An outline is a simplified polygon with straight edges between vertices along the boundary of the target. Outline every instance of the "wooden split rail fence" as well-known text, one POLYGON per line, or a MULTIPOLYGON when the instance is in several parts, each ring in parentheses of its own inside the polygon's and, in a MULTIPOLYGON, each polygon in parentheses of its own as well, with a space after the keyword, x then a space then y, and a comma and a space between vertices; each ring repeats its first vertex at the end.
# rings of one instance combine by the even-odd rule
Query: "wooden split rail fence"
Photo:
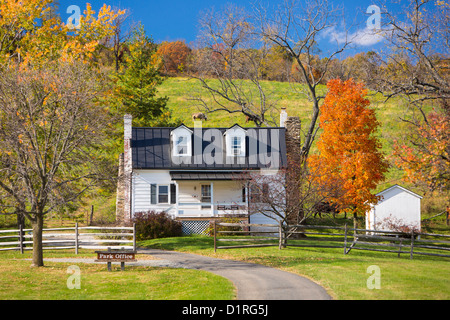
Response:
MULTIPOLYGON (((77 255, 79 249, 94 249, 99 250, 111 248, 116 249, 136 250, 136 229, 134 224, 133 227, 79 227, 77 222, 76 227, 60 228, 51 228, 43 230, 43 250, 75 249, 77 255)), ((33 244, 33 240, 32 229, 20 229, 18 230, 0 230, 0 251, 11 251, 16 250, 22 253, 26 250, 32 250, 33 244), (9 241, 14 239, 16 241, 9 241)))
POLYGON ((214 222, 214 250, 223 249, 243 248, 277 246, 281 249, 288 247, 334 248, 343 250, 343 254, 348 254, 353 250, 361 250, 396 253, 399 258, 401 254, 408 254, 412 260, 415 255, 423 255, 445 257, 450 258, 450 235, 419 233, 415 232, 407 233, 349 228, 346 224, 344 227, 330 226, 297 225, 267 224, 247 224, 214 222), (235 236, 218 238, 218 236, 231 234, 235 236), (224 241, 229 245, 221 245, 224 241), (240 235, 246 237, 235 238, 240 235), (232 228, 235 230, 226 230, 232 228))

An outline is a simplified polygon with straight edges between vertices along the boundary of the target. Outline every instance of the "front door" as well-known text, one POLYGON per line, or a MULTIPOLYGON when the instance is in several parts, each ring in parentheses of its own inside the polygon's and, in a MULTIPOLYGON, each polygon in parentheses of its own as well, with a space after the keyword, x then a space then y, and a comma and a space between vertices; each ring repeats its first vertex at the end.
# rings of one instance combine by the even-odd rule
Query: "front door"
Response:
MULTIPOLYGON (((201 202, 204 203, 211 203, 211 185, 202 185, 201 188, 201 202)), ((211 209, 211 205, 207 204, 209 205, 202 205, 202 209, 211 209)))

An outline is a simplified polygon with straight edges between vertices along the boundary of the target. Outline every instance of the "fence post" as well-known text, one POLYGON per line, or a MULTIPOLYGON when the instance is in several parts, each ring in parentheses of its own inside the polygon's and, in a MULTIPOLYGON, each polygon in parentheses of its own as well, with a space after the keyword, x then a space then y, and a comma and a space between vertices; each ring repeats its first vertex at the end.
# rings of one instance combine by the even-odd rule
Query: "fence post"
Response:
POLYGON ((283 236, 282 221, 279 221, 279 250, 283 249, 282 248, 283 238, 283 236))
POLYGON ((94 205, 91 205, 90 219, 88 223, 90 227, 92 224, 94 212, 94 205))
MULTIPOLYGON (((112 268, 111 269, 112 265, 111 261, 107 261, 107 267, 109 272, 110 272, 112 268)), ((111 248, 109 246, 107 250, 109 252, 111 252, 111 248)))
POLYGON ((446 216, 446 222, 447 226, 450 226, 450 206, 446 208, 447 213, 446 216))
POLYGON ((133 251, 136 251, 137 246, 136 245, 136 223, 133 223, 133 251))
POLYGON ((347 253, 347 239, 348 227, 346 222, 345 227, 344 243, 344 255, 348 254, 347 253))
POLYGON ((214 250, 215 254, 217 250, 216 239, 216 230, 217 232, 216 224, 216 220, 214 220, 213 223, 214 240, 214 250))
POLYGON ((413 255, 414 239, 414 231, 412 231, 411 234, 411 246, 410 255, 410 259, 413 259, 413 255))
POLYGON ((399 248, 398 257, 399 259, 402 252, 403 238, 400 238, 399 248))
POLYGON ((22 224, 19 224, 19 241, 20 253, 22 254, 24 253, 23 246, 23 241, 24 237, 23 232, 23 228, 22 224))
POLYGON ((79 236, 78 231, 78 223, 76 223, 75 226, 75 254, 78 255, 78 247, 79 245, 78 240, 79 236))

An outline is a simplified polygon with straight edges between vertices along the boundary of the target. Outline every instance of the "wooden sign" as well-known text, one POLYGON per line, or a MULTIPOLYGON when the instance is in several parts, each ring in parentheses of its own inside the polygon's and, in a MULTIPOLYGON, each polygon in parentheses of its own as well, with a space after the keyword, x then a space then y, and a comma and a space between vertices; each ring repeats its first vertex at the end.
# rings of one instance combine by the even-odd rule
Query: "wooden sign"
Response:
POLYGON ((114 262, 120 262, 121 264, 121 270, 123 271, 125 268, 125 262, 133 262, 137 261, 135 257, 136 252, 132 251, 115 251, 110 250, 106 251, 96 251, 97 255, 97 260, 94 261, 97 262, 106 262, 108 267, 108 271, 111 271, 111 263, 114 262))
POLYGON ((135 256, 135 252, 97 252, 97 262, 109 262, 107 261, 114 262, 127 262, 136 261, 135 256))

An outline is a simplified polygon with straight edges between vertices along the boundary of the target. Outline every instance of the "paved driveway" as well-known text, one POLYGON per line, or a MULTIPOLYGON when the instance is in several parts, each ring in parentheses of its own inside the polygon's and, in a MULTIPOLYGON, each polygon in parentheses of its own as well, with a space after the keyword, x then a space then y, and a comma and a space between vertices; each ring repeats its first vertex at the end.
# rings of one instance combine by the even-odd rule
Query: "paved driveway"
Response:
MULTIPOLYGON (((237 300, 332 300, 324 288, 310 280, 295 274, 264 266, 250 263, 207 257, 198 255, 153 249, 138 249, 138 254, 148 254, 158 259, 151 260, 140 260, 136 262, 130 262, 126 265, 133 265, 180 268, 205 270, 229 279, 237 287, 237 300)), ((77 263, 95 263, 95 259, 77 258, 70 259, 66 258, 49 258, 45 261, 77 263)))
POLYGON ((330 300, 331 298, 327 293, 324 288, 310 280, 295 274, 260 265, 236 261, 206 257, 198 255, 152 249, 141 249, 137 251, 142 254, 148 254, 160 259, 171 262, 178 267, 203 270, 211 272, 226 278, 233 282, 237 290, 237 300, 330 300))

